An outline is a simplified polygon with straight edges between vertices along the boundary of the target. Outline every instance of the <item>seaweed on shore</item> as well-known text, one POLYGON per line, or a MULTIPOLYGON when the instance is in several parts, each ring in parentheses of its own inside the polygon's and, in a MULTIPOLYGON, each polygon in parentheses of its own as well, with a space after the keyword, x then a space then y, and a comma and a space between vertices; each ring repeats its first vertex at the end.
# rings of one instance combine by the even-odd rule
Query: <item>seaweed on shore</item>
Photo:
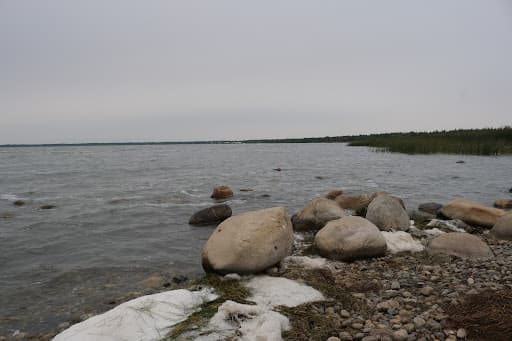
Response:
POLYGON ((503 289, 505 290, 495 291, 490 290, 477 294, 467 296, 462 304, 449 306, 445 310, 449 317, 447 322, 455 328, 464 328, 467 330, 469 339, 473 340, 506 341, 510 340, 512 333, 512 321, 510 317, 512 314, 512 289, 503 289))

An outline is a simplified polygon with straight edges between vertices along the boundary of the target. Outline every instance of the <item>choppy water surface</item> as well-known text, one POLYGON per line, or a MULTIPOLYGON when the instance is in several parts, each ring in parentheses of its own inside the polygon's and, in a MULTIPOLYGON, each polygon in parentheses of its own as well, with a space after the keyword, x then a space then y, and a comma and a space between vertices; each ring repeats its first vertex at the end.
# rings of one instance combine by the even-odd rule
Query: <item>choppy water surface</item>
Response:
POLYGON ((274 206, 285 206, 292 213, 312 198, 330 189, 341 188, 349 192, 372 192, 383 190, 401 196, 409 208, 426 201, 446 202, 454 197, 462 197, 490 205, 497 197, 510 197, 512 157, 453 156, 449 155, 408 155, 373 152, 365 147, 350 147, 340 144, 255 144, 251 145, 184 145, 0 148, 0 335, 8 335, 18 330, 36 333, 54 329, 59 323, 72 320, 87 311, 104 310, 114 303, 113 299, 134 290, 144 290, 141 281, 156 272, 170 278, 176 275, 196 276, 201 273, 200 250, 214 227, 191 227, 186 223, 193 212, 213 204, 209 196, 214 185, 228 184, 235 192, 235 197, 228 201, 235 213, 274 206), (18 199, 26 201, 26 206, 16 207, 12 202, 18 199), (56 205, 55 209, 41 210, 40 206, 46 204, 56 205), (253 192, 239 192, 239 188, 252 188, 253 192), (282 172, 273 171, 277 167, 283 168, 282 172), (461 158, 466 164, 456 164, 461 158))

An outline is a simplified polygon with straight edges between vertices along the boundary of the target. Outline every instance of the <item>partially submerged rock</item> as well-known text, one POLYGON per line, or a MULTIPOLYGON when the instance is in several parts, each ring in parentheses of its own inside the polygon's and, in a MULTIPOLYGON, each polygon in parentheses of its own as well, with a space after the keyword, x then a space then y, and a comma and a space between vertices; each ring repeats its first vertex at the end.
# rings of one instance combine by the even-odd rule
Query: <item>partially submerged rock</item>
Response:
POLYGON ((323 227, 328 222, 343 217, 345 214, 341 208, 334 201, 323 198, 318 198, 310 202, 300 211, 296 214, 292 216, 291 220, 293 225, 293 229, 298 231, 317 230, 323 227))
POLYGON ((497 220, 504 215, 506 212, 502 210, 490 207, 488 207, 463 199, 455 199, 448 203, 441 209, 441 213, 445 216, 451 219, 459 219, 471 225, 487 227, 491 227, 496 224, 497 220))
POLYGON ((219 223, 230 217, 232 215, 232 211, 230 207, 226 204, 220 204, 203 209, 195 213, 189 220, 189 224, 194 225, 214 225, 219 223))
POLYGON ((343 190, 332 190, 330 191, 323 196, 327 199, 333 200, 338 196, 343 194, 343 190))
POLYGON ((494 204, 495 207, 503 209, 508 209, 512 208, 512 199, 497 199, 494 204))
POLYGON ((27 203, 25 201, 21 200, 15 200, 13 203, 13 205, 18 206, 23 206, 27 203))
POLYGON ((359 195, 345 195, 341 194, 343 195, 338 195, 335 199, 336 203, 342 208, 352 210, 359 215, 364 215, 369 204, 371 200, 369 196, 365 194, 359 195))
POLYGON ((384 238, 377 227, 369 221, 363 218, 354 216, 347 216, 340 219, 328 222, 327 225, 318 232, 315 238, 315 245, 322 256, 332 259, 345 261, 363 258, 368 258, 381 256, 385 254, 386 250, 386 242, 384 238))
POLYGON ((423 203, 418 206, 418 210, 424 212, 434 215, 434 216, 437 215, 443 206, 442 204, 434 202, 426 202, 428 203, 423 203))
POLYGON ((410 223, 409 217, 404 208, 397 199, 385 194, 380 194, 372 201, 368 207, 366 218, 376 225, 379 229, 384 231, 395 230, 401 230, 406 231, 409 229, 410 223))
POLYGON ((495 257, 488 245, 479 238, 473 235, 467 233, 453 232, 439 235, 430 242, 427 249, 429 253, 434 255, 441 254, 450 255, 466 259, 487 259, 495 257))
POLYGON ((67 329, 55 337, 53 341, 110 341, 114 340, 133 341, 154 341, 159 340, 169 332, 174 325, 187 319, 187 317, 203 304, 218 298, 208 288, 200 291, 192 291, 180 289, 142 297, 126 302, 103 314, 92 317, 67 329))
POLYGON ((211 193, 211 198, 218 200, 225 199, 229 198, 233 196, 233 191, 227 186, 218 186, 214 188, 212 194, 211 193))
POLYGON ((411 219, 418 222, 423 222, 431 220, 436 218, 436 216, 432 214, 422 211, 416 210, 412 210, 407 212, 410 218, 411 219))
POLYGON ((494 238, 504 240, 512 240, 512 213, 509 213, 498 219, 498 220, 491 230, 490 233, 494 238))
POLYGON ((293 240, 293 229, 286 209, 282 207, 277 207, 248 212, 233 216, 224 221, 217 227, 203 247, 202 258, 203 268, 207 271, 212 271, 224 274, 231 273, 248 274, 260 272, 278 263, 292 252, 293 240))

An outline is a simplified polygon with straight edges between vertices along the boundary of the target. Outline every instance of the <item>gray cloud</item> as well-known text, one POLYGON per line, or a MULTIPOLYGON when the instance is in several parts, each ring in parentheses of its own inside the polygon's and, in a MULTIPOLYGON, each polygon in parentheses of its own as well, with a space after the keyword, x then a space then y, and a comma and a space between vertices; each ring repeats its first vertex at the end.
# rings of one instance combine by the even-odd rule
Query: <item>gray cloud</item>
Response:
POLYGON ((103 141, 217 139, 338 135, 370 132, 496 126, 511 124, 512 92, 512 5, 508 0, 409 1, 260 1, 256 2, 226 1, 21 1, 0 1, 0 143, 37 143, 103 141))

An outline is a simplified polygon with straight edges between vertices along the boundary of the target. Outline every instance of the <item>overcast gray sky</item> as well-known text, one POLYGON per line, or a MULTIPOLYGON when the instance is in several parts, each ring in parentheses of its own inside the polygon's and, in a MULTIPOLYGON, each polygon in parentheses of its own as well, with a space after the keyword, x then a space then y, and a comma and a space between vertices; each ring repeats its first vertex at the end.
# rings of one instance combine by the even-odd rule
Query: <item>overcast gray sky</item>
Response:
POLYGON ((300 1, 256 1, 222 0, 144 1, 0 0, 0 143, 32 143, 187 140, 325 136, 379 132, 499 126, 512 125, 512 0, 300 1))

